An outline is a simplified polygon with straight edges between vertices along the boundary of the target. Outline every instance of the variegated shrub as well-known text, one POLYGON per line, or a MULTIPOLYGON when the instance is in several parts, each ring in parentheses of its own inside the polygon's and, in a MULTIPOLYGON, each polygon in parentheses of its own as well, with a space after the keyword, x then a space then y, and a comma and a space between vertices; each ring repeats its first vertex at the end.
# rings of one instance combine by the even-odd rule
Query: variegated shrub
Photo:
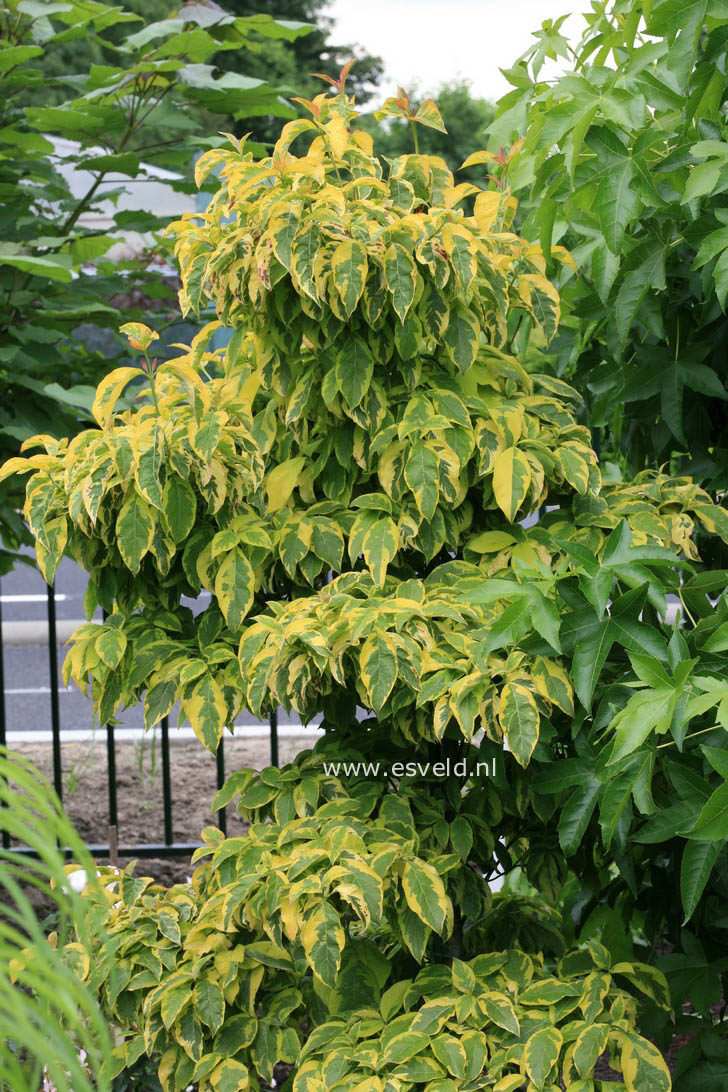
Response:
MULTIPOLYGON (((686 739, 714 724, 713 709, 726 699, 723 585, 702 573, 695 531, 728 538, 728 514, 690 480, 650 471, 634 482, 603 481, 576 390, 542 370, 541 355, 558 322, 559 306, 539 249, 513 232, 515 201, 505 190, 458 185, 442 160, 414 153, 382 166, 343 89, 304 104, 311 118, 287 124, 270 158, 256 162, 240 140, 200 158, 198 180, 218 178, 211 206, 172 225, 182 273, 182 310, 218 315, 175 360, 158 365, 148 356, 155 334, 140 325, 126 330, 141 362, 108 375, 93 406, 98 425, 67 443, 40 436, 43 452, 7 465, 31 473, 25 511, 49 580, 65 551, 89 571, 88 616, 101 604, 109 618, 76 630, 64 671, 92 695, 101 720, 142 699, 149 727, 176 705, 210 751, 244 708, 260 716, 280 705, 323 720, 323 741, 283 770, 238 771, 218 796, 218 807, 238 796, 249 834, 228 840, 211 827, 192 883, 167 892, 127 875, 109 894, 108 926, 119 944, 116 964, 92 964, 90 976, 126 1037, 117 1064, 158 1052, 164 1089, 257 1089, 287 1062, 293 1092, 494 1089, 593 1091, 596 1060, 606 1051, 630 1092, 666 1091, 671 1083, 662 1057, 637 1031, 639 990, 670 1009, 662 975, 637 961, 612 959, 598 941, 565 955, 575 936, 556 906, 576 875, 586 879, 585 905, 618 876, 632 889, 640 851, 633 831, 653 821, 681 763, 711 768, 686 739), (667 593, 679 594, 704 621, 687 634, 664 623, 667 593), (492 895, 489 882, 517 866, 529 892, 492 895), (196 616, 180 602, 203 589, 212 601, 196 616), (209 347, 220 325, 234 329, 226 349, 209 347), (132 381, 134 397, 121 413, 115 403, 132 381)), ((410 122, 438 123, 434 105, 410 122)))

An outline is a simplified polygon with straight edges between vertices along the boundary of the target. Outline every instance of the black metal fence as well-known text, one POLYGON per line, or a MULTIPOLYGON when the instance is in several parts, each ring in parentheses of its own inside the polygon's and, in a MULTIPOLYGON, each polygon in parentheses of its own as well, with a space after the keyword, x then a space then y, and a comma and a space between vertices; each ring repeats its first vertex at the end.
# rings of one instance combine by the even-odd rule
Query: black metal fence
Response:
MULTIPOLYGON (((119 823, 117 792, 115 728, 111 723, 104 726, 106 741, 109 839, 106 843, 91 844, 87 847, 94 857, 109 858, 115 863, 117 857, 137 857, 142 858, 188 856, 202 843, 196 842, 175 842, 173 836, 173 793, 170 758, 169 723, 167 716, 161 720, 160 738, 164 841, 129 845, 117 842, 119 823)), ((55 590, 50 584, 47 589, 48 650, 50 679, 50 706, 53 783, 59 798, 63 801, 62 744, 59 699, 59 682, 55 590)), ((0 745, 7 746, 7 732, 5 694, 4 648, 0 637, 0 745)), ((270 749, 271 765, 278 765, 278 733, 277 712, 269 716, 270 749)), ((224 741, 220 742, 216 755, 216 781, 219 789, 225 781, 225 758, 224 741)), ((32 852, 21 846, 11 846, 7 832, 3 830, 3 848, 22 853, 32 852)), ((217 814, 218 825, 225 834, 227 829, 226 812, 224 807, 217 814)), ((0 634, 2 631, 2 600, 0 596, 0 634)))

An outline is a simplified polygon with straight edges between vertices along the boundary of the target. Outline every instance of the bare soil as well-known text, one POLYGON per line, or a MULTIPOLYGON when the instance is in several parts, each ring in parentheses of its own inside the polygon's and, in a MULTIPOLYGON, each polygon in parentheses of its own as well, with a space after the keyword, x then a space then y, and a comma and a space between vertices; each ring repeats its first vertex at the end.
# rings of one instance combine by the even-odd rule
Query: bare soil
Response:
MULTIPOLYGON (((118 820, 118 843, 121 847, 164 842, 164 825, 160 746, 158 739, 149 736, 140 743, 116 743, 116 773, 118 820)), ((103 734, 93 743, 64 743, 62 749, 63 805, 86 844, 107 844, 109 840, 109 814, 106 741, 103 734)), ((199 843, 202 828, 219 823, 210 807, 216 791, 216 760, 196 740, 175 742, 172 736, 170 740, 173 840, 177 842, 199 843)), ((225 740, 225 776, 242 767, 262 768, 270 763, 270 746, 267 738, 249 739, 230 737, 225 740)), ((188 855, 179 857, 140 859, 135 873, 151 876, 167 885, 184 881, 190 873, 190 863, 188 855)), ((52 780, 51 746, 26 744, 12 747, 36 764, 46 777, 52 780)), ((283 766, 300 751, 312 745, 310 738, 284 737, 279 740, 279 762, 283 766)), ((226 811, 228 834, 240 834, 246 827, 231 805, 226 811)), ((135 854, 119 855, 122 867, 135 854)))

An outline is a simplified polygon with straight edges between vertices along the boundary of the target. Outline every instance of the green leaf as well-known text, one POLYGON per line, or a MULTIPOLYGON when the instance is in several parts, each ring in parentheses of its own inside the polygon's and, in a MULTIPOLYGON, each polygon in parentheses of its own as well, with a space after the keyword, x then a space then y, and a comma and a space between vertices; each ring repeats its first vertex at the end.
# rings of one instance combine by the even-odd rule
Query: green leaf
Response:
POLYGON ((724 841, 728 839, 728 783, 723 783, 709 798, 703 807, 694 825, 686 835, 690 838, 695 838, 701 841, 724 841))
POLYGON ((171 472, 167 477, 163 493, 162 508, 170 534, 174 542, 178 544, 185 540, 194 526, 197 506, 196 494, 188 482, 171 472))
POLYGON ((133 488, 120 510, 116 525, 117 544, 123 560, 133 574, 139 573, 141 561, 151 547, 154 531, 154 522, 151 509, 147 503, 133 488))
POLYGON ((661 411, 664 419, 674 437, 683 445, 687 445, 683 423, 683 395, 684 385, 680 366, 676 363, 663 371, 663 383, 661 397, 661 411))
POLYGON ((416 283, 416 271, 415 264, 411 256, 400 243, 390 243, 384 257, 384 267, 385 281, 388 289, 392 296, 394 310, 402 323, 413 302, 416 283))
POLYGON ((373 375, 374 363, 369 347, 362 337, 348 337, 337 354, 335 369, 336 382, 349 407, 353 409, 359 405, 369 389, 373 375))
POLYGON ((324 901, 319 904, 306 918, 301 928, 301 939, 307 960, 315 976, 326 986, 334 987, 345 943, 345 935, 338 915, 331 905, 324 901))
POLYGON ((688 175, 682 198, 683 204, 713 192, 721 174, 722 164, 714 161, 710 161, 693 166, 688 175))
POLYGON ((499 719, 508 747, 520 765, 525 768, 528 764, 539 737, 540 717, 534 696, 525 686, 516 682, 509 682, 501 689, 499 719))
POLYGON ((73 280, 72 269, 72 257, 67 254, 59 254, 39 256, 17 253, 12 244, 0 245, 0 265, 6 265, 37 276, 46 277, 55 281, 69 283, 73 280))
POLYGON ((366 639, 362 646, 359 660, 361 677, 375 712, 381 710, 390 694, 398 675, 396 652, 384 633, 376 631, 366 639))
POLYGON ((405 464, 404 473, 405 482, 412 491, 418 509, 426 520, 431 520, 437 507, 439 497, 438 458, 434 451, 422 440, 418 440, 413 446, 405 464))
POLYGON ((225 555, 215 578, 215 593, 218 603, 228 625, 234 631, 239 629, 253 602, 256 582, 254 569, 245 555, 238 547, 225 555))
POLYGON ((600 791, 600 783, 592 777, 585 775, 582 783, 575 789, 562 808, 559 823, 559 842, 564 853, 568 856, 572 856, 580 846, 596 806, 600 791))
POLYGON ((613 748, 607 765, 613 765, 636 750, 654 730, 665 731, 669 728, 677 692, 671 687, 669 690, 650 690, 642 691, 634 695, 612 721, 611 728, 616 729, 613 748))
POLYGON ((605 662, 615 638, 615 634, 610 621, 606 620, 600 624, 590 627, 586 633, 580 635, 574 653, 572 665, 572 675, 575 691, 585 709, 590 710, 593 693, 605 662))
POLYGON ((634 180, 634 167, 631 159, 626 157, 606 167, 596 195, 595 206, 603 234, 609 248, 615 256, 620 253, 626 229, 630 221, 637 213, 639 206, 639 196, 631 187, 634 180))
POLYGON ((684 916, 684 925, 692 917, 698 905, 701 896, 723 847, 720 841, 696 841, 687 841, 684 849, 681 864, 680 886, 684 916))
POLYGON ((432 865, 418 859, 405 862, 402 877, 402 887, 409 909, 437 934, 442 934, 447 920, 450 904, 440 875, 432 865))

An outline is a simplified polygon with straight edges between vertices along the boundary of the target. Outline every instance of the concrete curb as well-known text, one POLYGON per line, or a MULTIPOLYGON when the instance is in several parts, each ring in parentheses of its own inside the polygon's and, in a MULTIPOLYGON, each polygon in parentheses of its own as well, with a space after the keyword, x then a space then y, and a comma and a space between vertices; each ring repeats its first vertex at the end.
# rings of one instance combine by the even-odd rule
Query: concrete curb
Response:
MULTIPOLYGON (((48 620, 33 620, 31 621, 3 621, 2 626, 2 642, 4 647, 15 646, 43 646, 48 644, 48 620)), ((86 622, 86 619, 58 619, 56 625, 56 630, 58 644, 64 644, 76 627, 86 622)))

